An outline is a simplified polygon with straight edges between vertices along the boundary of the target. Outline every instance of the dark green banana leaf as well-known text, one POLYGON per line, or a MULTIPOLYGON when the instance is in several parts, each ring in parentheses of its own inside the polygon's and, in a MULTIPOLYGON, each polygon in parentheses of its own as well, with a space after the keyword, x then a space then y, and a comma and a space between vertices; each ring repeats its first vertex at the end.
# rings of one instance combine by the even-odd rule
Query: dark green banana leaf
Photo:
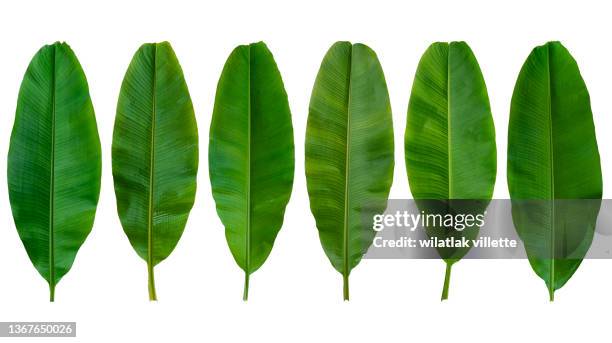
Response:
POLYGON ((344 299, 349 300, 349 276, 371 244, 375 234, 371 223, 363 219, 385 210, 393 176, 394 158, 393 125, 389 97, 383 71, 374 51, 362 44, 352 44, 348 42, 337 42, 329 50, 322 61, 311 96, 306 134, 305 168, 311 210, 315 218, 322 246, 332 265, 343 277, 344 299))
POLYGON ((263 265, 270 253, 277 235, 282 226, 285 209, 291 195, 294 173, 294 149, 293 132, 290 109, 280 72, 271 53, 263 42, 235 47, 226 62, 218 83, 210 132, 209 152, 210 180, 218 214, 224 225, 227 242, 235 260, 245 273, 244 300, 248 300, 249 276, 263 265))
POLYGON ((551 302, 554 298, 554 292, 565 284, 577 269, 591 244, 602 195, 602 178, 600 161, 588 92, 576 62, 560 42, 550 42, 533 50, 520 71, 512 97, 508 137, 508 184, 512 202, 513 221, 519 235, 524 242, 531 266, 546 284, 551 302))
POLYGON ((163 42, 142 45, 133 58, 124 77, 119 96, 112 143, 112 162, 114 183, 118 212, 124 231, 137 254, 146 261, 148 270, 149 300, 156 300, 153 267, 168 257, 177 244, 182 234, 195 198, 198 163, 198 135, 193 106, 180 64, 170 44, 163 42))
POLYGON ((85 75, 75 55, 69 46, 63 42, 42 47, 33 58, 25 74, 20 88, 14 125, 11 137, 8 159, 8 182, 10 202, 14 219, 19 235, 34 266, 50 285, 50 301, 54 301, 55 286, 70 269, 78 251, 92 229, 100 189, 101 167, 101 149, 94 112, 85 75))
MULTIPOLYGON (((421 58, 416 73, 409 103, 405 136, 405 157, 410 188, 419 208, 427 213, 446 215, 483 213, 492 197, 496 176, 496 157, 495 130, 486 87, 478 62, 466 42, 439 43, 431 45, 421 58)), ((470 248, 437 248, 439 254, 447 264, 442 300, 447 299, 452 265, 466 254, 470 248)), ((460 230, 444 227, 427 227, 427 235, 445 239, 449 237, 473 239, 479 234, 477 226, 460 230)))

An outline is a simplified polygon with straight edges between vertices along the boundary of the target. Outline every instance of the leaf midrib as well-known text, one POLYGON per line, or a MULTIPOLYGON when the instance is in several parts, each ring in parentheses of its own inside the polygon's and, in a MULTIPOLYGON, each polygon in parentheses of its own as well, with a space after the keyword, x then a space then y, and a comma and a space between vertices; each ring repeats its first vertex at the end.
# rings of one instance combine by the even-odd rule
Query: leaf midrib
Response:
POLYGON ((552 221, 550 237, 551 235, 551 265, 549 277, 550 287, 550 293, 554 292, 555 278, 555 247, 556 243, 555 230, 555 194, 554 171, 553 124, 552 113, 553 109, 552 100, 552 91, 551 82, 552 75, 550 65, 550 45, 546 44, 547 64, 548 98, 547 96, 548 104, 549 126, 549 148, 550 166, 549 170, 550 174, 550 199, 552 200, 551 213, 551 219, 552 221))
POLYGON ((54 45, 52 51, 53 51, 52 62, 52 84, 51 127, 51 158, 50 183, 49 206, 49 266, 49 283, 51 290, 51 296, 53 299, 53 290, 55 287, 55 259, 54 228, 55 188, 55 184, 54 180, 55 176, 55 134, 56 129, 55 125, 56 117, 56 53, 57 45, 54 45))
POLYGON ((151 127, 150 144, 149 189, 147 215, 147 261, 149 268, 153 268, 153 224, 153 204, 154 182, 155 149, 156 112, 156 105, 157 91, 156 93, 157 81, 156 79, 157 75, 157 44, 154 44, 153 67, 152 102, 152 110, 151 127))
POLYGON ((453 199, 452 176, 452 139, 451 116, 451 59, 452 43, 448 43, 447 64, 447 158, 448 166, 447 164, 448 172, 448 199, 453 199))
POLYGON ((251 45, 247 45, 248 71, 248 87, 247 91, 248 93, 247 116, 247 142, 246 175, 247 177, 245 194, 246 192, 246 245, 245 272, 247 276, 250 275, 250 269, 251 231, 251 159, 251 118, 252 120, 251 105, 252 101, 251 96, 252 81, 251 74, 251 45))
POLYGON ((350 138, 351 120, 351 114, 350 110, 351 106, 351 83, 353 68, 352 60, 354 49, 354 45, 351 44, 351 48, 348 61, 349 71, 347 81, 348 82, 347 89, 347 99, 346 103, 347 113, 346 138, 345 159, 345 178, 344 201, 344 216, 343 239, 343 276, 346 278, 349 274, 349 227, 348 223, 349 219, 350 199, 349 191, 350 191, 349 183, 350 177, 350 146, 351 142, 350 138))

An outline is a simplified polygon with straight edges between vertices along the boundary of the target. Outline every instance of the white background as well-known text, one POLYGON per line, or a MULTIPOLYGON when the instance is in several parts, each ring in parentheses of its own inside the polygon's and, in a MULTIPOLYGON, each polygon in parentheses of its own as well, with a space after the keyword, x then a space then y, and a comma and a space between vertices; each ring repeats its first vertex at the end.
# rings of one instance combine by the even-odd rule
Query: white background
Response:
POLYGON ((162 342, 223 341, 383 342, 396 340, 417 342, 435 340, 515 342, 521 340, 580 341, 587 337, 610 339, 612 260, 586 260, 566 286, 556 293, 556 302, 549 303, 546 287, 524 260, 466 260, 454 265, 449 301, 439 302, 445 265, 438 260, 365 260, 351 273, 351 302, 342 302, 341 278, 324 255, 309 208, 304 175, 304 137, 310 92, 322 58, 333 41, 344 40, 366 43, 377 52, 385 72, 393 108, 396 144, 396 166, 391 198, 410 198, 403 155, 403 137, 407 105, 415 69, 421 55, 432 41, 466 40, 477 56, 487 84, 497 132, 498 170, 495 198, 508 198, 505 169, 507 127, 510 99, 519 69, 533 47, 549 40, 561 40, 578 62, 590 92, 604 175, 604 197, 610 197, 612 172, 611 97, 612 56, 610 6, 604 1, 418 1, 240 1, 150 1, 91 2, 79 1, 0 1, 0 222, 0 321, 77 321, 79 341, 158 341, 162 342), (30 59, 42 45, 63 39, 71 45, 86 72, 97 117, 103 152, 103 170, 101 196, 92 233, 82 247, 71 270, 58 284, 55 304, 48 303, 48 287, 30 263, 12 222, 6 186, 6 157, 19 86, 30 59), (141 43, 170 40, 182 65, 196 110, 200 137, 200 168, 196 201, 183 236, 173 254, 155 269, 159 302, 148 302, 145 264, 131 248, 118 220, 112 181, 110 148, 117 96, 124 73, 134 53, 141 43), (283 226, 267 263, 251 277, 250 301, 242 302, 243 275, 230 254, 210 191, 207 160, 208 134, 217 80, 227 56, 236 45, 265 40, 274 55, 284 80, 292 110, 296 149, 295 183, 283 226))

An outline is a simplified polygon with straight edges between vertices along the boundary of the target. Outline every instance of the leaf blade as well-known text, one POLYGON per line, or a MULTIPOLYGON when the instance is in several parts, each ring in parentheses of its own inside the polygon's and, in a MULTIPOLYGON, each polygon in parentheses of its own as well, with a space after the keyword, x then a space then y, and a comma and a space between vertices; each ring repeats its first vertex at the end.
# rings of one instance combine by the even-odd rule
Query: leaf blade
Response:
MULTIPOLYGON (((419 62, 414 81, 409 103, 405 136, 405 158, 410 189, 420 208, 428 213, 445 215, 458 213, 467 214, 483 213, 492 197, 496 176, 496 157, 495 130, 486 87, 479 65, 469 46, 464 42, 438 43, 431 44, 419 62)), ((469 248, 445 248, 436 249, 447 264, 442 300, 447 299, 451 267, 468 252, 469 248)), ((448 237, 474 239, 479 234, 476 228, 458 231, 447 227, 427 227, 427 234, 444 240, 448 237)))
POLYGON ((491 199, 496 176, 496 154, 494 126, 485 83, 477 61, 468 45, 462 42, 435 43, 430 46, 423 56, 416 73, 408 111, 408 119, 405 136, 406 161, 411 190, 416 199, 491 199))
POLYGON ((537 275, 544 280, 549 291, 550 299, 554 300, 554 291, 562 287, 578 268, 591 243, 602 195, 602 175, 588 91, 575 60, 560 42, 549 42, 544 45, 535 48, 528 57, 519 74, 512 98, 508 142, 508 185, 513 204, 512 211, 515 228, 524 241, 530 263, 537 275), (529 200, 536 200, 536 206, 529 200))
POLYGON ((375 234, 373 230, 363 229, 362 216, 384 210, 392 181, 394 163, 393 156, 393 128, 388 93, 382 69, 374 51, 362 44, 352 44, 348 42, 337 42, 328 51, 323 60, 312 91, 306 135, 306 176, 311 210, 316 221, 321 243, 326 254, 335 269, 344 276, 344 299, 348 300, 348 276, 371 244, 375 234))
POLYGON ((136 52, 125 75, 119 96, 113 136, 113 175, 118 212, 124 231, 137 254, 146 261, 149 271, 149 289, 151 301, 156 299, 153 277, 153 267, 168 257, 177 245, 182 234, 195 198, 198 157, 198 143, 197 126, 192 103, 180 64, 170 44, 164 42, 145 44, 136 52))
POLYGON ((291 195, 294 171, 294 154, 293 131, 288 100, 279 70, 270 51, 263 42, 239 46, 230 54, 219 79, 210 131, 209 160, 211 184, 218 214, 225 227, 226 238, 231 252, 236 262, 245 273, 245 301, 248 296, 248 281, 250 275, 261 267, 269 255, 284 218, 285 209, 291 195))
POLYGON ((85 75, 75 55, 66 43, 57 43, 41 48, 33 58, 24 76, 20 91, 8 158, 8 173, 9 195, 16 227, 32 263, 50 286, 50 300, 54 300, 55 286, 71 267, 78 251, 90 232, 93 225, 100 187, 101 165, 101 152, 94 112, 85 75))

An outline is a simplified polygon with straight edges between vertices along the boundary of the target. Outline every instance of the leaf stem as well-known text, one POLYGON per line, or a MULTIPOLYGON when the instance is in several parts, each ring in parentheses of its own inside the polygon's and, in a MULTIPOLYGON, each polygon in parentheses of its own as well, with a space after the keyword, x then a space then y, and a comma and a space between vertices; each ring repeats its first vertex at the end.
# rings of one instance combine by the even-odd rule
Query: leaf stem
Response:
POLYGON ((244 288, 243 293, 243 301, 247 302, 248 298, 249 284, 249 280, 250 276, 248 272, 245 272, 244 288))
POLYGON ((343 297, 344 301, 349 301, 349 275, 347 274, 343 274, 343 297))
POLYGON ((154 266, 150 263, 147 264, 148 270, 148 282, 149 300, 152 301, 157 301, 156 290, 155 291, 154 271, 154 266))
POLYGON ((549 295, 549 301, 552 302, 554 301, 554 289, 551 284, 551 286, 548 287, 549 295))
POLYGON ((441 301, 447 300, 448 296, 450 281, 452 266, 454 264, 454 260, 453 262, 446 261, 446 267, 444 283, 442 292, 441 301))
POLYGON ((49 284, 50 296, 50 302, 54 302, 55 296, 55 283, 51 283, 49 284))

